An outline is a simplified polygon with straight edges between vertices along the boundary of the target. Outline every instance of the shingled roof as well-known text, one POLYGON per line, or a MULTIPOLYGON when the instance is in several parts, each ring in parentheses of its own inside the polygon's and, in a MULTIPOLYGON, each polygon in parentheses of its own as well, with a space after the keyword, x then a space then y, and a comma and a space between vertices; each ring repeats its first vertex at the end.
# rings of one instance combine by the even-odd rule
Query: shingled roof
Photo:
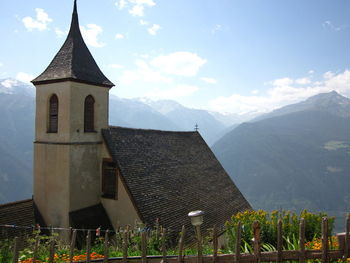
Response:
POLYGON ((61 48, 47 68, 44 72, 32 81, 33 85, 41 84, 65 81, 69 80, 74 81, 107 87, 112 87, 115 85, 106 78, 99 68, 87 47, 80 32, 77 11, 76 0, 75 1, 70 30, 66 40, 61 48))
MULTIPOLYGON (((33 226, 38 223, 42 226, 45 225, 43 220, 32 199, 28 199, 26 200, 22 200, 20 201, 3 204, 0 205, 0 225, 12 225, 16 226, 23 227, 33 226)), ((16 236, 24 236, 28 235, 32 233, 32 229, 2 227, 1 227, 0 228, 0 240, 8 238, 12 238, 16 236)))
POLYGON ((158 218, 161 225, 178 232, 184 222, 190 227, 190 221, 186 214, 193 210, 205 210, 205 227, 222 226, 233 214, 252 208, 235 185, 198 132, 178 132, 136 129, 117 127, 110 127, 102 132, 108 148, 113 159, 117 164, 132 199, 142 219, 148 226, 152 226, 158 218))

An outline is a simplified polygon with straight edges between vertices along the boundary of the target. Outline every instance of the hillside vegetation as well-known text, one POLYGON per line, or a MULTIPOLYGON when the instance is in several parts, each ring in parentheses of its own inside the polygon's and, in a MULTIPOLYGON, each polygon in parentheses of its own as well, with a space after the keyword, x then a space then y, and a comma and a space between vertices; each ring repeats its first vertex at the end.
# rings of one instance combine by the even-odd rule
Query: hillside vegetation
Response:
POLYGON ((253 122, 241 124, 218 141, 213 147, 214 152, 232 178, 254 208, 271 210, 284 208, 296 210, 309 209, 315 211, 327 211, 333 215, 340 215, 342 219, 350 207, 350 181, 349 177, 350 171, 350 100, 334 92, 318 95, 298 104, 291 105, 261 117, 253 122))

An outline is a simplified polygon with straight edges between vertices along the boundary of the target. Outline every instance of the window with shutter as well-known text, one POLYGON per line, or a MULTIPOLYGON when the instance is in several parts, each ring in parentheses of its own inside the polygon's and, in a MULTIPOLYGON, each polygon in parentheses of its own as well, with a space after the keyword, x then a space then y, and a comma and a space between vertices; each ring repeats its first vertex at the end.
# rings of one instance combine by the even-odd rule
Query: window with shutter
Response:
POLYGON ((55 94, 51 96, 49 102, 49 113, 48 132, 50 133, 57 133, 58 131, 58 112, 59 106, 57 94, 56 96, 55 94))
POLYGON ((87 132, 94 132, 94 105, 95 101, 93 97, 90 95, 85 98, 84 109, 84 131, 87 132))
POLYGON ((114 163, 110 161, 103 161, 102 170, 102 197, 106 198, 117 199, 117 192, 118 170, 115 163, 114 163))

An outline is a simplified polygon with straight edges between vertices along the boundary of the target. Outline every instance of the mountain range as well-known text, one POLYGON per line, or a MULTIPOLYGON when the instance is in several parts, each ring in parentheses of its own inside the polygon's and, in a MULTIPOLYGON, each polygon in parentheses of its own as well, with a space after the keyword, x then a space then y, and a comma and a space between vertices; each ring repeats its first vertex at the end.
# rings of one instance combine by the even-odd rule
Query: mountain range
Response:
POLYGON ((239 188, 254 208, 259 208, 268 210, 279 209, 285 209, 300 210, 305 208, 315 211, 326 211, 333 215, 341 215, 342 220, 350 208, 350 103, 350 99, 344 97, 333 91, 333 92, 316 95, 302 102, 284 107, 259 117, 250 122, 241 124, 217 141, 212 148, 214 152, 239 188))
MULTIPOLYGON (((0 203, 22 199, 30 197, 32 192, 32 155, 34 132, 35 88, 31 85, 12 79, 2 79, 0 82, 0 109, 1 113, 0 118, 1 127, 0 134, 0 169, 0 203)), ((235 123, 241 117, 231 114, 225 115, 207 111, 187 108, 172 100, 155 101, 143 98, 137 99, 124 99, 111 95, 109 106, 109 122, 111 125, 137 128, 186 131, 194 130, 196 123, 205 141, 210 145, 229 127, 235 123)))
MULTIPOLYGON (((266 114, 259 116, 248 122, 239 123, 247 120, 249 116, 228 115, 185 107, 175 101, 167 100, 155 101, 143 98, 135 99, 125 99, 110 95, 110 104, 109 121, 111 125, 139 128, 169 130, 193 130, 198 123, 199 131, 209 145, 213 144, 212 149, 233 180, 254 208, 267 210, 280 209, 300 210, 306 208, 315 211, 326 211, 343 219, 345 212, 350 211, 350 194, 348 190, 350 186, 350 99, 333 92, 317 95, 297 104, 289 105, 266 114)), ((34 130, 35 90, 33 86, 10 79, 0 80, 0 119, 1 123, 0 140, 0 203, 23 199, 31 196, 32 178, 32 153, 34 130)))

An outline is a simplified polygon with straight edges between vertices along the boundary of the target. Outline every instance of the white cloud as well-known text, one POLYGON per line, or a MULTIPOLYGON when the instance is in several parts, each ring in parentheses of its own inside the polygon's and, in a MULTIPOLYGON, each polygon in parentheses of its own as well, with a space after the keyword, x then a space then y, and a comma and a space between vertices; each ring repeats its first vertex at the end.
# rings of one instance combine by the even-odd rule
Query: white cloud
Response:
POLYGON ((132 15, 141 17, 144 16, 144 11, 145 7, 151 7, 156 5, 156 3, 152 0, 120 0, 115 3, 115 5, 121 10, 128 8, 128 12, 132 15))
POLYGON ((7 79, 3 81, 2 80, 1 85, 4 86, 6 88, 11 88, 16 85, 17 85, 18 81, 17 83, 17 80, 11 79, 7 79))
POLYGON ((335 75, 335 74, 330 78, 326 79, 324 82, 324 87, 325 91, 330 91, 334 90, 338 92, 343 94, 349 91, 350 91, 350 71, 348 70, 347 70, 342 73, 335 75))
POLYGON ((310 78, 306 77, 302 78, 299 78, 295 80, 295 83, 301 85, 306 85, 311 83, 311 82, 310 78))
POLYGON ((86 29, 84 26, 80 26, 81 31, 84 38, 84 39, 88 45, 99 48, 105 46, 105 43, 99 41, 97 36, 103 32, 103 28, 95 24, 88 24, 86 27, 86 29))
POLYGON ((28 31, 32 31, 34 29, 41 31, 48 29, 48 24, 53 21, 49 16, 44 10, 44 9, 39 8, 35 8, 36 16, 36 18, 33 18, 29 16, 24 17, 22 20, 22 21, 24 25, 28 31))
POLYGON ((16 75, 16 79, 23 82, 28 83, 34 79, 34 76, 30 74, 23 72, 18 72, 16 75))
POLYGON ((154 24, 149 28, 147 30, 150 35, 156 35, 158 30, 161 29, 160 25, 156 24, 154 24))
POLYGON ((291 79, 286 77, 284 78, 277 79, 271 82, 273 84, 271 85, 278 86, 287 86, 293 84, 294 81, 291 79))
POLYGON ((115 38, 118 39, 123 39, 126 37, 122 34, 119 33, 115 35, 115 38))
POLYGON ((217 80, 213 78, 203 77, 199 79, 201 79, 201 80, 207 83, 212 84, 216 84, 217 82, 217 80))
MULTIPOLYGON (((123 70, 119 79, 122 84, 131 85, 137 82, 137 84, 144 83, 149 83, 162 85, 162 90, 165 89, 173 88, 175 84, 174 80, 181 81, 185 78, 192 77, 196 75, 200 68, 206 61, 206 60, 193 53, 187 52, 177 52, 153 57, 147 54, 137 55, 138 58, 135 62, 136 68, 123 70)), ((186 90, 194 90, 189 88, 186 90)))
POLYGON ((145 26, 145 25, 149 25, 149 22, 141 19, 140 22, 139 20, 140 25, 145 26))
POLYGON ((116 69, 120 69, 124 68, 124 66, 119 64, 110 64, 109 67, 112 68, 116 69))
POLYGON ((66 35, 67 35, 68 32, 66 31, 61 30, 60 28, 56 27, 55 29, 55 33, 58 38, 60 38, 66 35))
POLYGON ((212 28, 212 32, 211 30, 212 34, 214 34, 219 31, 222 31, 223 29, 222 25, 218 24, 217 24, 212 28))
POLYGON ((200 89, 196 86, 184 84, 180 85, 178 85, 172 88, 168 89, 156 89, 150 92, 145 94, 145 97, 148 97, 156 100, 163 99, 171 99, 190 96, 194 93, 200 89))
POLYGON ((134 16, 144 16, 144 6, 142 5, 134 5, 129 11, 130 14, 134 16))
POLYGON ((149 59, 150 57, 150 55, 148 54, 141 54, 137 55, 136 53, 136 56, 140 56, 138 57, 145 59, 149 59))
POLYGON ((155 4, 156 3, 152 0, 129 0, 129 2, 139 5, 141 5, 154 6, 155 4))
POLYGON ((198 72, 201 67, 206 63, 206 60, 198 56, 197 54, 189 52, 175 52, 167 55, 161 55, 151 60, 150 64, 154 67, 158 69, 162 72, 169 74, 183 76, 195 76, 198 72))
POLYGON ((326 72, 321 80, 312 81, 306 77, 297 79, 285 78, 277 79, 268 83, 273 86, 263 93, 254 93, 250 97, 249 95, 245 96, 236 94, 226 97, 218 97, 209 102, 211 110, 214 110, 222 112, 229 112, 242 114, 245 113, 264 113, 286 105, 299 102, 320 93, 329 92, 334 90, 341 94, 345 94, 350 91, 350 70, 346 70, 342 73, 336 74, 332 72, 326 72))
POLYGON ((123 84, 129 85, 137 81, 139 81, 151 83, 169 83, 173 80, 167 76, 164 76, 159 70, 152 68, 149 64, 149 63, 144 60, 139 59, 135 61, 135 64, 137 68, 134 70, 127 70, 123 71, 120 80, 123 84))
POLYGON ((337 26, 332 22, 328 20, 324 22, 323 22, 322 26, 324 27, 322 28, 329 30, 337 32, 343 30, 343 29, 347 28, 347 25, 343 25, 337 26))
POLYGON ((125 0, 120 0, 115 3, 115 4, 120 10, 124 9, 127 5, 127 1, 125 0))
POLYGON ((325 79, 330 79, 334 77, 334 73, 330 71, 326 72, 323 74, 323 76, 325 79))

